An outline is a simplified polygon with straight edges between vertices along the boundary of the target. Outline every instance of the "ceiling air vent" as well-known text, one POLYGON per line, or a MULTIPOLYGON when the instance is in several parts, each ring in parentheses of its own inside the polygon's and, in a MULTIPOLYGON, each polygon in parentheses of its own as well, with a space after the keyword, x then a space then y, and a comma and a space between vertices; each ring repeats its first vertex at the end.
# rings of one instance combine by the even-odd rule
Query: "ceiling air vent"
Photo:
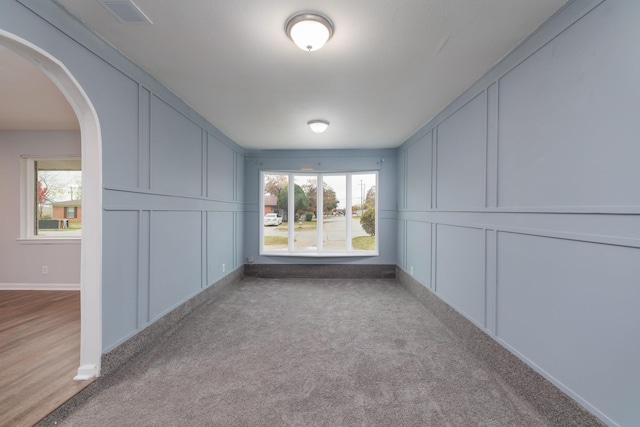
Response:
POLYGON ((128 24, 151 24, 150 19, 130 0, 99 0, 99 2, 115 16, 121 23, 128 24))

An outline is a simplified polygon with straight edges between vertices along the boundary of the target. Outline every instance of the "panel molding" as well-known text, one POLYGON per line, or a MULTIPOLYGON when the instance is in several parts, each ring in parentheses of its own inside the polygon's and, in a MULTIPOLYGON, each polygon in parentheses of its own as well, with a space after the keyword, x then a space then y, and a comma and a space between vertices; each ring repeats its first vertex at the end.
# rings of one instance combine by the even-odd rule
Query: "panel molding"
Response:
POLYGON ((397 217, 402 220, 432 222, 438 224, 487 229, 501 231, 510 231, 524 234, 537 235, 583 241, 605 243, 623 246, 638 247, 640 243, 640 215, 568 215, 560 213, 544 214, 535 213, 524 215, 512 215, 504 213, 448 212, 415 212, 401 211, 397 217))
POLYGON ((507 232, 517 234, 536 236, 576 241, 634 248, 640 248, 640 238, 636 237, 628 237, 620 235, 612 235, 600 234, 596 232, 570 232, 531 227, 517 227, 479 222, 470 222, 451 220, 443 220, 431 218, 425 216, 420 218, 411 218, 403 217, 399 220, 406 221, 410 221, 429 222, 438 225, 472 228, 502 232, 507 232))
POLYGON ((636 206, 569 206, 511 207, 479 208, 439 209, 398 209, 398 212, 435 212, 449 213, 453 212, 470 213, 519 213, 523 214, 532 213, 548 213, 553 214, 557 213, 570 214, 600 214, 623 215, 640 215, 640 205, 636 206))

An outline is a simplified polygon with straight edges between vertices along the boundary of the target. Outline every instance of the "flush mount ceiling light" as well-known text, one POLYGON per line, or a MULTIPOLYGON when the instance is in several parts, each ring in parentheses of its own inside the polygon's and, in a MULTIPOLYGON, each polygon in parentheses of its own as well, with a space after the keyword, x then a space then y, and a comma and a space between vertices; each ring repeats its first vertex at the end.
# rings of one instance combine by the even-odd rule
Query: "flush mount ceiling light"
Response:
POLYGON ((306 124, 308 124, 312 131, 316 133, 321 133, 325 131, 328 128, 329 122, 325 120, 311 120, 306 124))
POLYGON ((285 26, 287 34, 296 45, 302 49, 308 51, 314 51, 321 48, 331 37, 333 33, 333 25, 329 19, 321 15, 314 13, 300 13, 293 16, 288 19, 285 26))

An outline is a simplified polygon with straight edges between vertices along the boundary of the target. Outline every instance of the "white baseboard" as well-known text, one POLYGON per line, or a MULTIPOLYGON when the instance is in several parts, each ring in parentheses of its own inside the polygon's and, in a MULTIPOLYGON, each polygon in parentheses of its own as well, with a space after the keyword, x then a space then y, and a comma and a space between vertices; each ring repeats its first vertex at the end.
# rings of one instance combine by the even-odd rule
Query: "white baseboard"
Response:
POLYGON ((79 283, 77 284, 53 283, 0 283, 0 290, 41 290, 70 291, 68 290, 80 291, 81 288, 79 283))

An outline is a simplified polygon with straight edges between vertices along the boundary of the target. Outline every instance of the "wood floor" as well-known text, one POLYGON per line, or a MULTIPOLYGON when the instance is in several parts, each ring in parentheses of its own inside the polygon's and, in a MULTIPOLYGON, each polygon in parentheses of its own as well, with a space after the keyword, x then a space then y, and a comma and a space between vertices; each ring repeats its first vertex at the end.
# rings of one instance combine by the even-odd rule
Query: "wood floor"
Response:
POLYGON ((80 325, 80 291, 17 291, 1 290, 0 295, 0 426, 31 426, 88 385, 91 381, 74 381, 73 378, 79 365, 80 325))

